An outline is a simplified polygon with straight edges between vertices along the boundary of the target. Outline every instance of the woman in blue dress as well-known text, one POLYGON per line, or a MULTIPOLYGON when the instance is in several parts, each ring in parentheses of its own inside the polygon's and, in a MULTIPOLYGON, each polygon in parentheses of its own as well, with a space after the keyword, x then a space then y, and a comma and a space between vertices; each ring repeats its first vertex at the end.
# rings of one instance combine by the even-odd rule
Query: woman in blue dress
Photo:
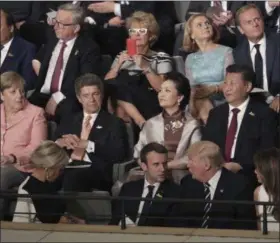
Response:
POLYGON ((192 89, 190 104, 190 110, 193 116, 201 120, 206 124, 209 112, 212 108, 224 102, 224 98, 221 92, 227 66, 228 66, 234 63, 232 53, 232 49, 229 47, 217 44, 219 37, 219 32, 213 24, 211 19, 204 14, 195 14, 189 18, 185 26, 185 29, 183 46, 186 51, 194 53, 188 55, 185 63, 186 75, 190 81, 192 89))

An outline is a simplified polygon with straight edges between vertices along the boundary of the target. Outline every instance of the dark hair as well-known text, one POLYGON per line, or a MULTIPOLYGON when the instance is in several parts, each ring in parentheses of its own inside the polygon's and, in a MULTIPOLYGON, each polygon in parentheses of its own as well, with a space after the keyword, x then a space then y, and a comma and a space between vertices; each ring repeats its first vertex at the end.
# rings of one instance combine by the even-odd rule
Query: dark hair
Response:
POLYGON ((258 170, 262 177, 262 182, 267 193, 268 194, 271 201, 277 204, 274 208, 272 213, 274 217, 279 223, 280 219, 280 150, 276 148, 270 148, 268 149, 262 150, 257 152, 254 156, 254 161, 256 169, 258 170))
POLYGON ((147 164, 147 157, 148 153, 153 152, 155 152, 161 154, 166 154, 167 156, 168 151, 164 146, 158 143, 154 142, 150 143, 149 143, 143 147, 140 153, 140 159, 143 163, 147 164))
POLYGON ((253 68, 247 65, 233 64, 231 65, 230 65, 226 68, 226 72, 229 73, 240 73, 242 76, 242 78, 244 81, 251 82, 253 86, 254 85, 256 78, 255 72, 254 72, 253 68))
POLYGON ((104 85, 101 79, 96 75, 91 73, 87 73, 77 78, 75 82, 75 91, 77 96, 79 95, 82 88, 86 86, 97 86, 99 89, 102 97, 103 97, 104 91, 104 85))
POLYGON ((7 11, 3 9, 0 9, 2 13, 0 14, 4 14, 5 18, 6 18, 6 22, 8 26, 14 26, 14 19, 12 15, 7 11))
POLYGON ((185 109, 186 105, 188 105, 191 91, 189 79, 179 72, 173 71, 171 72, 166 74, 165 77, 166 81, 168 80, 173 82, 178 93, 178 94, 183 96, 183 100, 180 103, 180 109, 183 110, 185 109))

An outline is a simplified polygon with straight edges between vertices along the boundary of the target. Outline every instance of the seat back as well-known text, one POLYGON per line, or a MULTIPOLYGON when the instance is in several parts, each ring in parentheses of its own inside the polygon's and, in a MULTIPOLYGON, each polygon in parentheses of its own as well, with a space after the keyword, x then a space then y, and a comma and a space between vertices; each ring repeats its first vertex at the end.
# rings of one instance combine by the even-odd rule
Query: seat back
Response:
POLYGON ((181 56, 173 56, 173 58, 175 66, 176 71, 181 73, 181 74, 185 75, 185 67, 183 59, 181 56))

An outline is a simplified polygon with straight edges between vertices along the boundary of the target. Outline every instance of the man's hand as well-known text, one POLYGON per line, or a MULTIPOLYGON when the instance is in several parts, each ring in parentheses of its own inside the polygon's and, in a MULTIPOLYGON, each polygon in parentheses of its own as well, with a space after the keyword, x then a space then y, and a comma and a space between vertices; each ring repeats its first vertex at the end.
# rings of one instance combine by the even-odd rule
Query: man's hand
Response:
POLYGON ((113 26, 120 27, 124 25, 125 21, 120 18, 121 17, 117 16, 112 18, 108 21, 109 26, 113 26))
POLYGON ((88 6, 89 11, 90 10, 98 13, 114 13, 114 11, 115 3, 110 1, 105 1, 107 2, 93 3, 88 6))
POLYGON ((64 147, 68 149, 74 150, 78 145, 80 141, 80 137, 79 139, 76 135, 72 134, 66 134, 68 135, 63 135, 62 138, 58 139, 56 142, 60 147, 64 147))
POLYGON ((88 140, 84 140, 80 139, 80 141, 78 143, 77 147, 79 148, 86 149, 88 145, 88 140))
POLYGON ((199 99, 205 98, 216 92, 217 89, 216 86, 199 85, 198 85, 193 88, 194 91, 193 92, 194 98, 199 99))
POLYGON ((17 22, 15 24, 16 28, 19 30, 22 25, 26 22, 24 19, 23 21, 17 22))
POLYGON ((240 166, 241 165, 235 162, 227 162, 226 164, 225 162, 223 166, 227 169, 235 173, 236 173, 242 169, 242 167, 240 166))
POLYGON ((279 6, 280 6, 280 1, 267 1, 269 6, 272 8, 279 6))
POLYGON ((276 96, 270 105, 270 109, 271 108, 278 113, 280 112, 280 97, 278 96, 276 96))
POLYGON ((45 108, 46 113, 49 115, 53 116, 55 115, 56 107, 57 109, 57 104, 54 99, 55 98, 51 97, 48 102, 45 108))
POLYGON ((215 14, 213 14, 213 21, 216 26, 220 26, 228 24, 233 18, 233 15, 231 11, 226 11, 228 12, 222 12, 219 16, 215 14))

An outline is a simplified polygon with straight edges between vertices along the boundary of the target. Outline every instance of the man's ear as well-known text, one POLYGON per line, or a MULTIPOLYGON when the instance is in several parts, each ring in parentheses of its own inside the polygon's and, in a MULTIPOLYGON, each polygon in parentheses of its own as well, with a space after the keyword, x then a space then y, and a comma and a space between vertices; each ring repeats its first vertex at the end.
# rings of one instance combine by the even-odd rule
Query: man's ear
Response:
POLYGON ((0 96, 1 94, 1 101, 4 101, 4 97, 1 91, 0 96))
POLYGON ((243 35, 244 33, 243 29, 238 25, 237 27, 240 33, 243 35))
POLYGON ((80 25, 76 25, 74 32, 76 34, 80 31, 81 27, 80 25))
POLYGON ((146 163, 142 162, 140 162, 140 166, 141 168, 144 172, 148 170, 146 163))
POLYGON ((251 82, 247 82, 247 90, 246 88, 247 93, 250 93, 253 87, 252 83, 251 82))
POLYGON ((76 95, 77 98, 80 103, 81 103, 81 99, 79 95, 76 95))

